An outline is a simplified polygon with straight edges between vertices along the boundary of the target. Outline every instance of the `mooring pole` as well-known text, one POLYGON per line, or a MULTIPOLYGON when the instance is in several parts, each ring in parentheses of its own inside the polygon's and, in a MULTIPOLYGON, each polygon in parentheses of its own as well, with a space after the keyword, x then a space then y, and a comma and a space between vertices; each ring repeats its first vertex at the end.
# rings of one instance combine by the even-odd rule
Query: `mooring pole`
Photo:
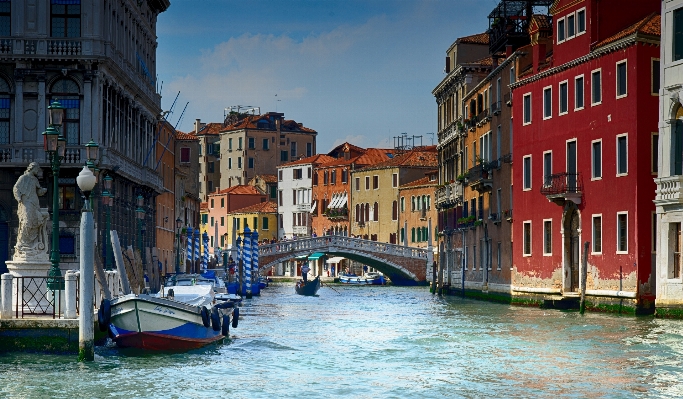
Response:
POLYGON ((587 257, 589 245, 589 242, 585 242, 584 247, 582 259, 582 263, 580 283, 581 287, 580 308, 580 314, 584 314, 585 310, 585 296, 587 280, 587 257))

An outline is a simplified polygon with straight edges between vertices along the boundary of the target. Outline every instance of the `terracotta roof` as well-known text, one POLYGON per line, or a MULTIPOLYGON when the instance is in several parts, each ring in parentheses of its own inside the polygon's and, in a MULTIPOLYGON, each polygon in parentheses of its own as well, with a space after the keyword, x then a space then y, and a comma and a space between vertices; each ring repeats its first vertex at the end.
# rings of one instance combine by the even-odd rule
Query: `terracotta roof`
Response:
POLYGON ((242 195, 246 194, 257 195, 261 195, 260 191, 258 191, 255 187, 247 185, 237 185, 219 191, 218 193, 213 193, 213 195, 218 194, 235 194, 242 195))
POLYGON ((180 131, 176 131, 176 140, 181 141, 193 141, 200 140, 195 136, 191 134, 185 133, 180 131))
POLYGON ((431 185, 435 186, 438 184, 438 180, 430 180, 429 175, 424 177, 416 180, 405 184, 400 186, 400 189, 421 186, 431 185))
POLYGON ((593 46, 593 48, 598 48, 635 34, 639 34, 653 36, 661 36, 661 14, 653 13, 641 20, 618 33, 593 46))
POLYGON ((364 154, 360 156, 353 160, 355 164, 360 165, 374 165, 386 161, 390 159, 394 156, 396 151, 393 149, 388 149, 368 148, 364 154))
POLYGON ((334 157, 335 152, 336 153, 344 153, 345 148, 349 150, 349 152, 365 152, 366 150, 365 148, 359 147, 350 143, 346 142, 343 143, 335 147, 326 154, 334 157))
MULTIPOLYGON (((221 132, 245 129, 255 129, 276 130, 274 119, 271 119, 271 115, 266 114, 262 115, 249 115, 236 122, 226 126, 220 130, 221 132)), ((290 131, 294 131, 310 133, 318 133, 314 130, 306 127, 293 120, 283 120, 281 124, 281 131, 285 132, 290 131)))
POLYGON ((366 166, 369 169, 375 169, 397 167, 427 167, 434 168, 438 166, 438 154, 436 150, 436 146, 428 146, 412 150, 389 159, 378 164, 366 166))
POLYGON ((199 131, 198 133, 193 133, 191 134, 198 135, 218 135, 221 130, 222 130, 224 126, 223 123, 206 123, 199 131))
POLYGON ((277 203, 270 201, 262 202, 229 212, 227 214, 250 213, 277 213, 277 203))
POLYGON ((200 211, 208 211, 208 202, 203 202, 201 203, 200 204, 200 211))
POLYGON ((318 154, 313 156, 294 161, 293 161, 276 166, 279 168, 305 164, 314 164, 318 165, 321 164, 325 164, 336 160, 336 159, 325 154, 318 154))
POLYGON ((529 34, 532 34, 540 30, 551 30, 552 27, 549 21, 549 18, 545 15, 533 14, 528 30, 529 34))
POLYGON ((476 61, 471 64, 479 64, 483 66, 493 66, 493 60, 491 56, 488 56, 484 58, 476 61))
POLYGON ((278 179, 276 175, 272 174, 261 174, 254 177, 258 177, 262 179, 267 183, 277 183, 278 179))
POLYGON ((456 43, 461 44, 484 44, 489 45, 489 34, 484 32, 485 33, 476 34, 459 38, 456 41, 456 43))

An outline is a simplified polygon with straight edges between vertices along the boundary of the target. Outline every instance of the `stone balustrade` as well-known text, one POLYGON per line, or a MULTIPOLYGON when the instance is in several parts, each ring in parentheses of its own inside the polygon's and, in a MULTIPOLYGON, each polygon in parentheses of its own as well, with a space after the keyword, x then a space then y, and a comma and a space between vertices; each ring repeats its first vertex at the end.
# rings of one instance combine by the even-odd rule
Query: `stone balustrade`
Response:
POLYGON ((259 255, 262 256, 273 254, 279 254, 309 250, 313 252, 319 251, 323 252, 330 247, 335 247, 367 252, 372 253, 383 253, 383 254, 415 259, 427 259, 427 249, 409 247, 405 246, 342 236, 323 236, 321 237, 284 241, 273 244, 259 246, 259 255))
POLYGON ((678 204, 683 203, 683 176, 671 176, 654 179, 657 185, 655 193, 656 195, 654 203, 659 206, 671 204, 678 204))

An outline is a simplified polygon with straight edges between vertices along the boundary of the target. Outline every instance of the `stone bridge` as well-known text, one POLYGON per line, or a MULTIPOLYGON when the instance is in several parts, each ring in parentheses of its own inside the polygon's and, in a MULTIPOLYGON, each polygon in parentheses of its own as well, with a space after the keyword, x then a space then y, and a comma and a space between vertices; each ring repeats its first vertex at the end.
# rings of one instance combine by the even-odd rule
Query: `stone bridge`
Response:
POLYGON ((275 244, 263 245, 259 247, 259 269, 264 270, 284 261, 318 252, 331 256, 339 256, 365 264, 378 270, 390 278, 394 285, 413 285, 426 283, 426 277, 427 265, 432 262, 433 254, 431 250, 398 245, 342 236, 324 236, 319 237, 280 242, 275 244))

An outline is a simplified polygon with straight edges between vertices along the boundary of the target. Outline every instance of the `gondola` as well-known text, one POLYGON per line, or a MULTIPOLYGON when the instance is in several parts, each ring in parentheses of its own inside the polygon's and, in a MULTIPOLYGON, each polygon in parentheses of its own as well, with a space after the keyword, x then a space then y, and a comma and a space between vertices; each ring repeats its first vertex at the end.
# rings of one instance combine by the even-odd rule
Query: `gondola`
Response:
POLYGON ((305 283, 301 280, 297 282, 295 288, 295 292, 300 295, 309 296, 315 296, 320 287, 320 277, 318 276, 313 280, 311 280, 305 283))

